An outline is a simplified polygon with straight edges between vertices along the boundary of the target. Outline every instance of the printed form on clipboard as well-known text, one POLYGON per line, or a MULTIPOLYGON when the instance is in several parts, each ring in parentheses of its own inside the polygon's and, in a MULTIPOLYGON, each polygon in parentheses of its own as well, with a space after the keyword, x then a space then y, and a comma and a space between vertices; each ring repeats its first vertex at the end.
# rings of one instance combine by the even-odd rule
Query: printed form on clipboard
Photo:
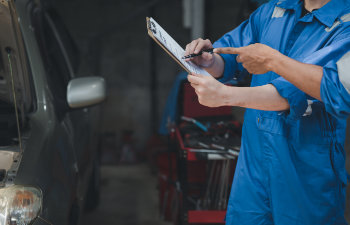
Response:
POLYGON ((153 18, 146 17, 147 25, 148 34, 172 57, 172 58, 189 73, 193 73, 205 75, 210 75, 207 71, 203 69, 191 62, 187 62, 183 59, 182 58, 184 55, 185 51, 153 18))

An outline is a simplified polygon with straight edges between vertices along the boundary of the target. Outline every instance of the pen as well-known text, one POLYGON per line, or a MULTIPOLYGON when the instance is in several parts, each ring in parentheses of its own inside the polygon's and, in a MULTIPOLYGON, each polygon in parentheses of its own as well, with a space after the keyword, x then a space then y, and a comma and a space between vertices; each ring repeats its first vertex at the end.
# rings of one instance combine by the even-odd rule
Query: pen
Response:
POLYGON ((213 52, 214 48, 210 48, 210 49, 201 50, 198 54, 190 54, 182 57, 182 59, 186 59, 191 58, 202 55, 203 52, 207 52, 208 53, 213 54, 213 52))

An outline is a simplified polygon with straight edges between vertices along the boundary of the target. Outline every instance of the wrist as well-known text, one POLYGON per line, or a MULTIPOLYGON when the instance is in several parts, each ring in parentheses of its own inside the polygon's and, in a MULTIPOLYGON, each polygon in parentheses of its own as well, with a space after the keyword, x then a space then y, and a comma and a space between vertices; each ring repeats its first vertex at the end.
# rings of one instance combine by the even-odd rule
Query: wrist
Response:
POLYGON ((218 54, 214 53, 213 56, 213 61, 209 67, 205 68, 206 71, 211 74, 214 78, 218 79, 222 77, 224 72, 224 67, 225 67, 223 58, 218 54))
POLYGON ((275 51, 271 54, 268 64, 268 68, 270 72, 271 71, 274 72, 278 74, 278 69, 281 64, 281 61, 284 55, 278 51, 277 50, 273 50, 275 51))
POLYGON ((221 106, 240 106, 240 101, 238 89, 239 88, 231 86, 223 85, 221 89, 221 96, 220 101, 221 99, 221 106))
POLYGON ((210 62, 199 65, 203 68, 208 69, 209 69, 214 67, 216 62, 216 57, 215 52, 212 56, 212 60, 210 62))
POLYGON ((226 85, 222 84, 220 84, 219 93, 219 99, 218 99, 220 103, 218 104, 221 106, 227 106, 229 101, 229 91, 226 85))

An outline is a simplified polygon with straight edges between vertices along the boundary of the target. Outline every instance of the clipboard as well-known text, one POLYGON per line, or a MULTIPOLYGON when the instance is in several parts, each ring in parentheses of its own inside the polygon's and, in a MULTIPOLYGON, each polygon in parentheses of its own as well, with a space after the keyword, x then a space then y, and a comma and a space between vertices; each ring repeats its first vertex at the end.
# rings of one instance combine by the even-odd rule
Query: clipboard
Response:
POLYGON ((184 60, 180 58, 182 58, 185 51, 154 19, 150 17, 146 17, 147 28, 148 34, 167 54, 183 68, 186 72, 206 75, 210 75, 207 71, 194 64, 191 62, 187 62, 184 60))

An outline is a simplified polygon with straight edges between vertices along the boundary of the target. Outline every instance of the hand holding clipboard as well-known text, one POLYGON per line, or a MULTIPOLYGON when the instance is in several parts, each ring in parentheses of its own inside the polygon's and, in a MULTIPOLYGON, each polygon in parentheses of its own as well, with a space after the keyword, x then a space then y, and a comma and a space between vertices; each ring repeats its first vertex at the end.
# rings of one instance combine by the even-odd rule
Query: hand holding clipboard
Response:
POLYGON ((149 17, 146 18, 147 24, 147 28, 149 36, 169 54, 183 69, 189 73, 201 74, 209 76, 210 75, 207 71, 203 69, 191 62, 184 59, 183 59, 185 52, 183 48, 160 26, 153 18, 147 18, 149 17))

